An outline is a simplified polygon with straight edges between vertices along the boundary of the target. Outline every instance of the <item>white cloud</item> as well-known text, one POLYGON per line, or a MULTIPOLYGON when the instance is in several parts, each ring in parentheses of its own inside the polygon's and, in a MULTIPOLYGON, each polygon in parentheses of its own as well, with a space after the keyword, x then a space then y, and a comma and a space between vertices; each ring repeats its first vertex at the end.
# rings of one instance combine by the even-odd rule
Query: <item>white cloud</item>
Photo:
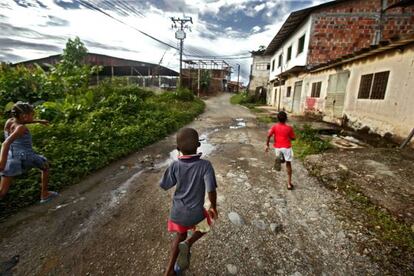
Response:
MULTIPOLYGON (((35 33, 29 33, 23 34, 18 32, 10 38, 39 43, 40 39, 38 34, 44 34, 50 37, 61 37, 61 40, 50 38, 41 42, 63 48, 65 39, 78 36, 85 41, 97 42, 88 46, 89 51, 147 62, 158 63, 165 52, 166 47, 151 39, 141 34, 132 28, 122 24, 98 12, 86 9, 65 9, 55 4, 53 0, 42 0, 41 2, 47 9, 39 7, 23 8, 12 2, 9 6, 0 5, 0 22, 9 23, 16 27, 32 29, 35 33), (69 27, 64 24, 48 25, 51 16, 69 22, 69 27), (99 44, 111 46, 106 48, 99 47, 99 44)), ((185 47, 191 49, 191 54, 198 55, 208 53, 214 53, 218 55, 227 55, 244 54, 249 55, 249 51, 255 50, 261 45, 267 46, 273 38, 290 12, 287 8, 286 1, 278 0, 271 0, 255 6, 250 5, 250 9, 246 8, 250 0, 180 0, 180 6, 187 6, 185 13, 193 18, 192 32, 188 32, 185 47), (221 28, 214 22, 206 22, 201 20, 199 16, 206 13, 218 14, 221 7, 227 7, 234 4, 234 11, 239 10, 253 16, 259 12, 267 9, 267 25, 256 25, 251 30, 252 34, 248 36, 249 31, 241 33, 230 27, 223 28, 223 32, 216 32, 221 28), (271 10, 284 10, 285 18, 273 17, 271 10)), ((178 11, 166 12, 156 7, 149 1, 147 10, 143 11, 144 16, 131 15, 123 17, 115 12, 107 12, 128 24, 174 46, 178 44, 174 37, 174 32, 171 28, 170 16, 178 16, 182 17, 183 13, 178 11)), ((40 58, 54 53, 28 49, 14 49, 12 53, 28 59, 40 58)), ((169 48, 166 53, 162 64, 176 70, 179 68, 177 51, 169 48)), ((250 59, 228 61, 235 65, 238 61, 242 66, 242 78, 248 78, 250 59)), ((0 38, 6 36, 0 28, 0 38)), ((175 1, 168 1, 172 6, 175 1)))
POLYGON ((259 26, 255 26, 252 28, 252 32, 259 32, 261 29, 261 27, 259 26))
POLYGON ((257 12, 262 11, 266 6, 266 4, 264 3, 261 4, 256 6, 255 5, 254 10, 257 12))

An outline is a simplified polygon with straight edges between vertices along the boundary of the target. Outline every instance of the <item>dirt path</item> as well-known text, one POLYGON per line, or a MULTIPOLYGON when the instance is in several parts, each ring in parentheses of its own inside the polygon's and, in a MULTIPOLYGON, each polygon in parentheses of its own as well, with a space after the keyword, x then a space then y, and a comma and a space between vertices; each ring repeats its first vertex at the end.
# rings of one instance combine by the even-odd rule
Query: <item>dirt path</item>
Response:
MULTIPOLYGON (((298 161, 293 162, 295 191, 288 191, 285 185, 286 179, 285 172, 277 173, 271 170, 272 156, 264 154, 265 128, 257 126, 254 116, 246 108, 229 105, 229 94, 207 100, 207 111, 191 125, 206 137, 206 142, 203 146, 215 168, 219 185, 219 219, 215 224, 213 232, 193 247, 192 262, 188 275, 363 275, 383 274, 381 269, 359 250, 341 221, 334 215, 333 206, 339 200, 336 195, 317 184, 298 161), (241 117, 245 121, 235 121, 241 117)), ((166 231, 166 222, 171 201, 171 192, 163 192, 157 185, 170 156, 170 152, 175 148, 175 136, 171 136, 98 172, 79 184, 66 190, 59 199, 45 206, 35 206, 24 210, 0 224, 0 260, 7 260, 16 254, 20 254, 20 261, 13 271, 16 275, 161 275, 168 257, 170 236, 166 231)))

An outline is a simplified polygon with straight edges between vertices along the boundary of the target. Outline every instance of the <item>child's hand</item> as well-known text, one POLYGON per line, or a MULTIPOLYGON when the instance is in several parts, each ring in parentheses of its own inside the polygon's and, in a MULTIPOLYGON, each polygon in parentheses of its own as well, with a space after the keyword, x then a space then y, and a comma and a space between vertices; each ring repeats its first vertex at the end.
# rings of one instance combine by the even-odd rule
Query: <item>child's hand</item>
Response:
POLYGON ((38 124, 39 123, 43 125, 49 125, 49 121, 47 120, 38 120, 38 124))
POLYGON ((269 146, 266 146, 265 150, 266 154, 269 150, 269 146))
POLYGON ((216 208, 209 208, 208 212, 211 218, 213 219, 217 219, 218 217, 218 213, 216 208))
POLYGON ((0 161, 0 171, 3 171, 5 167, 6 163, 2 161, 0 161))

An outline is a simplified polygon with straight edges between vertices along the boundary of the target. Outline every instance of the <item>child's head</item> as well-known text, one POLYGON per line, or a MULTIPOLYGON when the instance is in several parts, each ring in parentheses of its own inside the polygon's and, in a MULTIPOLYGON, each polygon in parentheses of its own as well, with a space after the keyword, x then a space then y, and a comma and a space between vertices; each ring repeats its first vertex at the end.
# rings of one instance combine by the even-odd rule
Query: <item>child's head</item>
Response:
POLYGON ((277 115, 278 121, 282 123, 285 123, 287 120, 287 116, 286 112, 282 111, 280 111, 277 115))
POLYGON ((15 103, 11 110, 11 113, 12 117, 16 118, 16 119, 24 121, 28 121, 32 119, 33 118, 34 110, 33 106, 28 103, 23 102, 19 101, 20 102, 15 103))
POLYGON ((200 146, 198 133, 195 129, 191 128, 183 128, 178 131, 177 136, 177 148, 182 154, 186 155, 193 154, 197 153, 197 148, 200 146))

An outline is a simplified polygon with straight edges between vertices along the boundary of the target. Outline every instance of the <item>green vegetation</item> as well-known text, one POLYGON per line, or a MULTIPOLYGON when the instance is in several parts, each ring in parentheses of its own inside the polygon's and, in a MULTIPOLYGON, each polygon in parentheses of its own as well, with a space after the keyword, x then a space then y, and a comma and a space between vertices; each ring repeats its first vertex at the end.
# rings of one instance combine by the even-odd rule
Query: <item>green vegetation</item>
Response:
MULTIPOLYGON (((50 120, 50 126, 33 125, 29 126, 33 136, 33 145, 35 150, 48 158, 51 164, 51 173, 50 186, 51 190, 60 190, 64 187, 78 182, 85 176, 119 158, 155 142, 188 123, 204 110, 204 102, 195 98, 191 92, 184 89, 157 95, 150 91, 133 86, 126 86, 121 84, 106 82, 94 87, 88 87, 89 78, 96 68, 81 65, 72 59, 79 59, 82 55, 71 54, 49 72, 45 72, 38 67, 33 69, 3 65, 0 68, 0 110, 5 110, 0 119, 0 124, 4 125, 8 111, 14 102, 21 100, 35 103, 36 117, 50 120)), ((4 200, 0 202, 0 218, 18 208, 29 205, 39 200, 39 171, 33 170, 25 175, 18 177, 4 200)), ((83 49, 77 40, 69 42, 77 47, 66 47, 73 50, 83 49)))
POLYGON ((230 99, 231 104, 238 104, 243 105, 254 111, 254 110, 256 106, 265 104, 265 102, 261 101, 256 101, 255 96, 253 95, 249 95, 246 91, 241 93, 233 95, 230 99))
POLYGON ((305 125, 300 129, 295 127, 296 140, 292 141, 292 145, 295 155, 301 159, 302 159, 308 155, 320 153, 330 148, 329 142, 322 139, 318 136, 318 132, 309 125, 305 125))
MULTIPOLYGON (((399 221, 385 210, 381 208, 374 203, 367 197, 363 193, 356 184, 355 184, 345 180, 336 185, 338 189, 344 193, 347 198, 352 204, 363 216, 363 222, 367 229, 373 233, 377 239, 381 241, 380 247, 384 249, 384 243, 389 248, 393 248, 389 256, 385 255, 381 257, 372 256, 378 261, 384 262, 381 258, 387 258, 389 263, 400 268, 400 265, 405 265, 403 260, 411 260, 414 256, 414 233, 411 229, 411 227, 403 222, 399 221)), ((352 215, 349 219, 355 219, 352 215)))

